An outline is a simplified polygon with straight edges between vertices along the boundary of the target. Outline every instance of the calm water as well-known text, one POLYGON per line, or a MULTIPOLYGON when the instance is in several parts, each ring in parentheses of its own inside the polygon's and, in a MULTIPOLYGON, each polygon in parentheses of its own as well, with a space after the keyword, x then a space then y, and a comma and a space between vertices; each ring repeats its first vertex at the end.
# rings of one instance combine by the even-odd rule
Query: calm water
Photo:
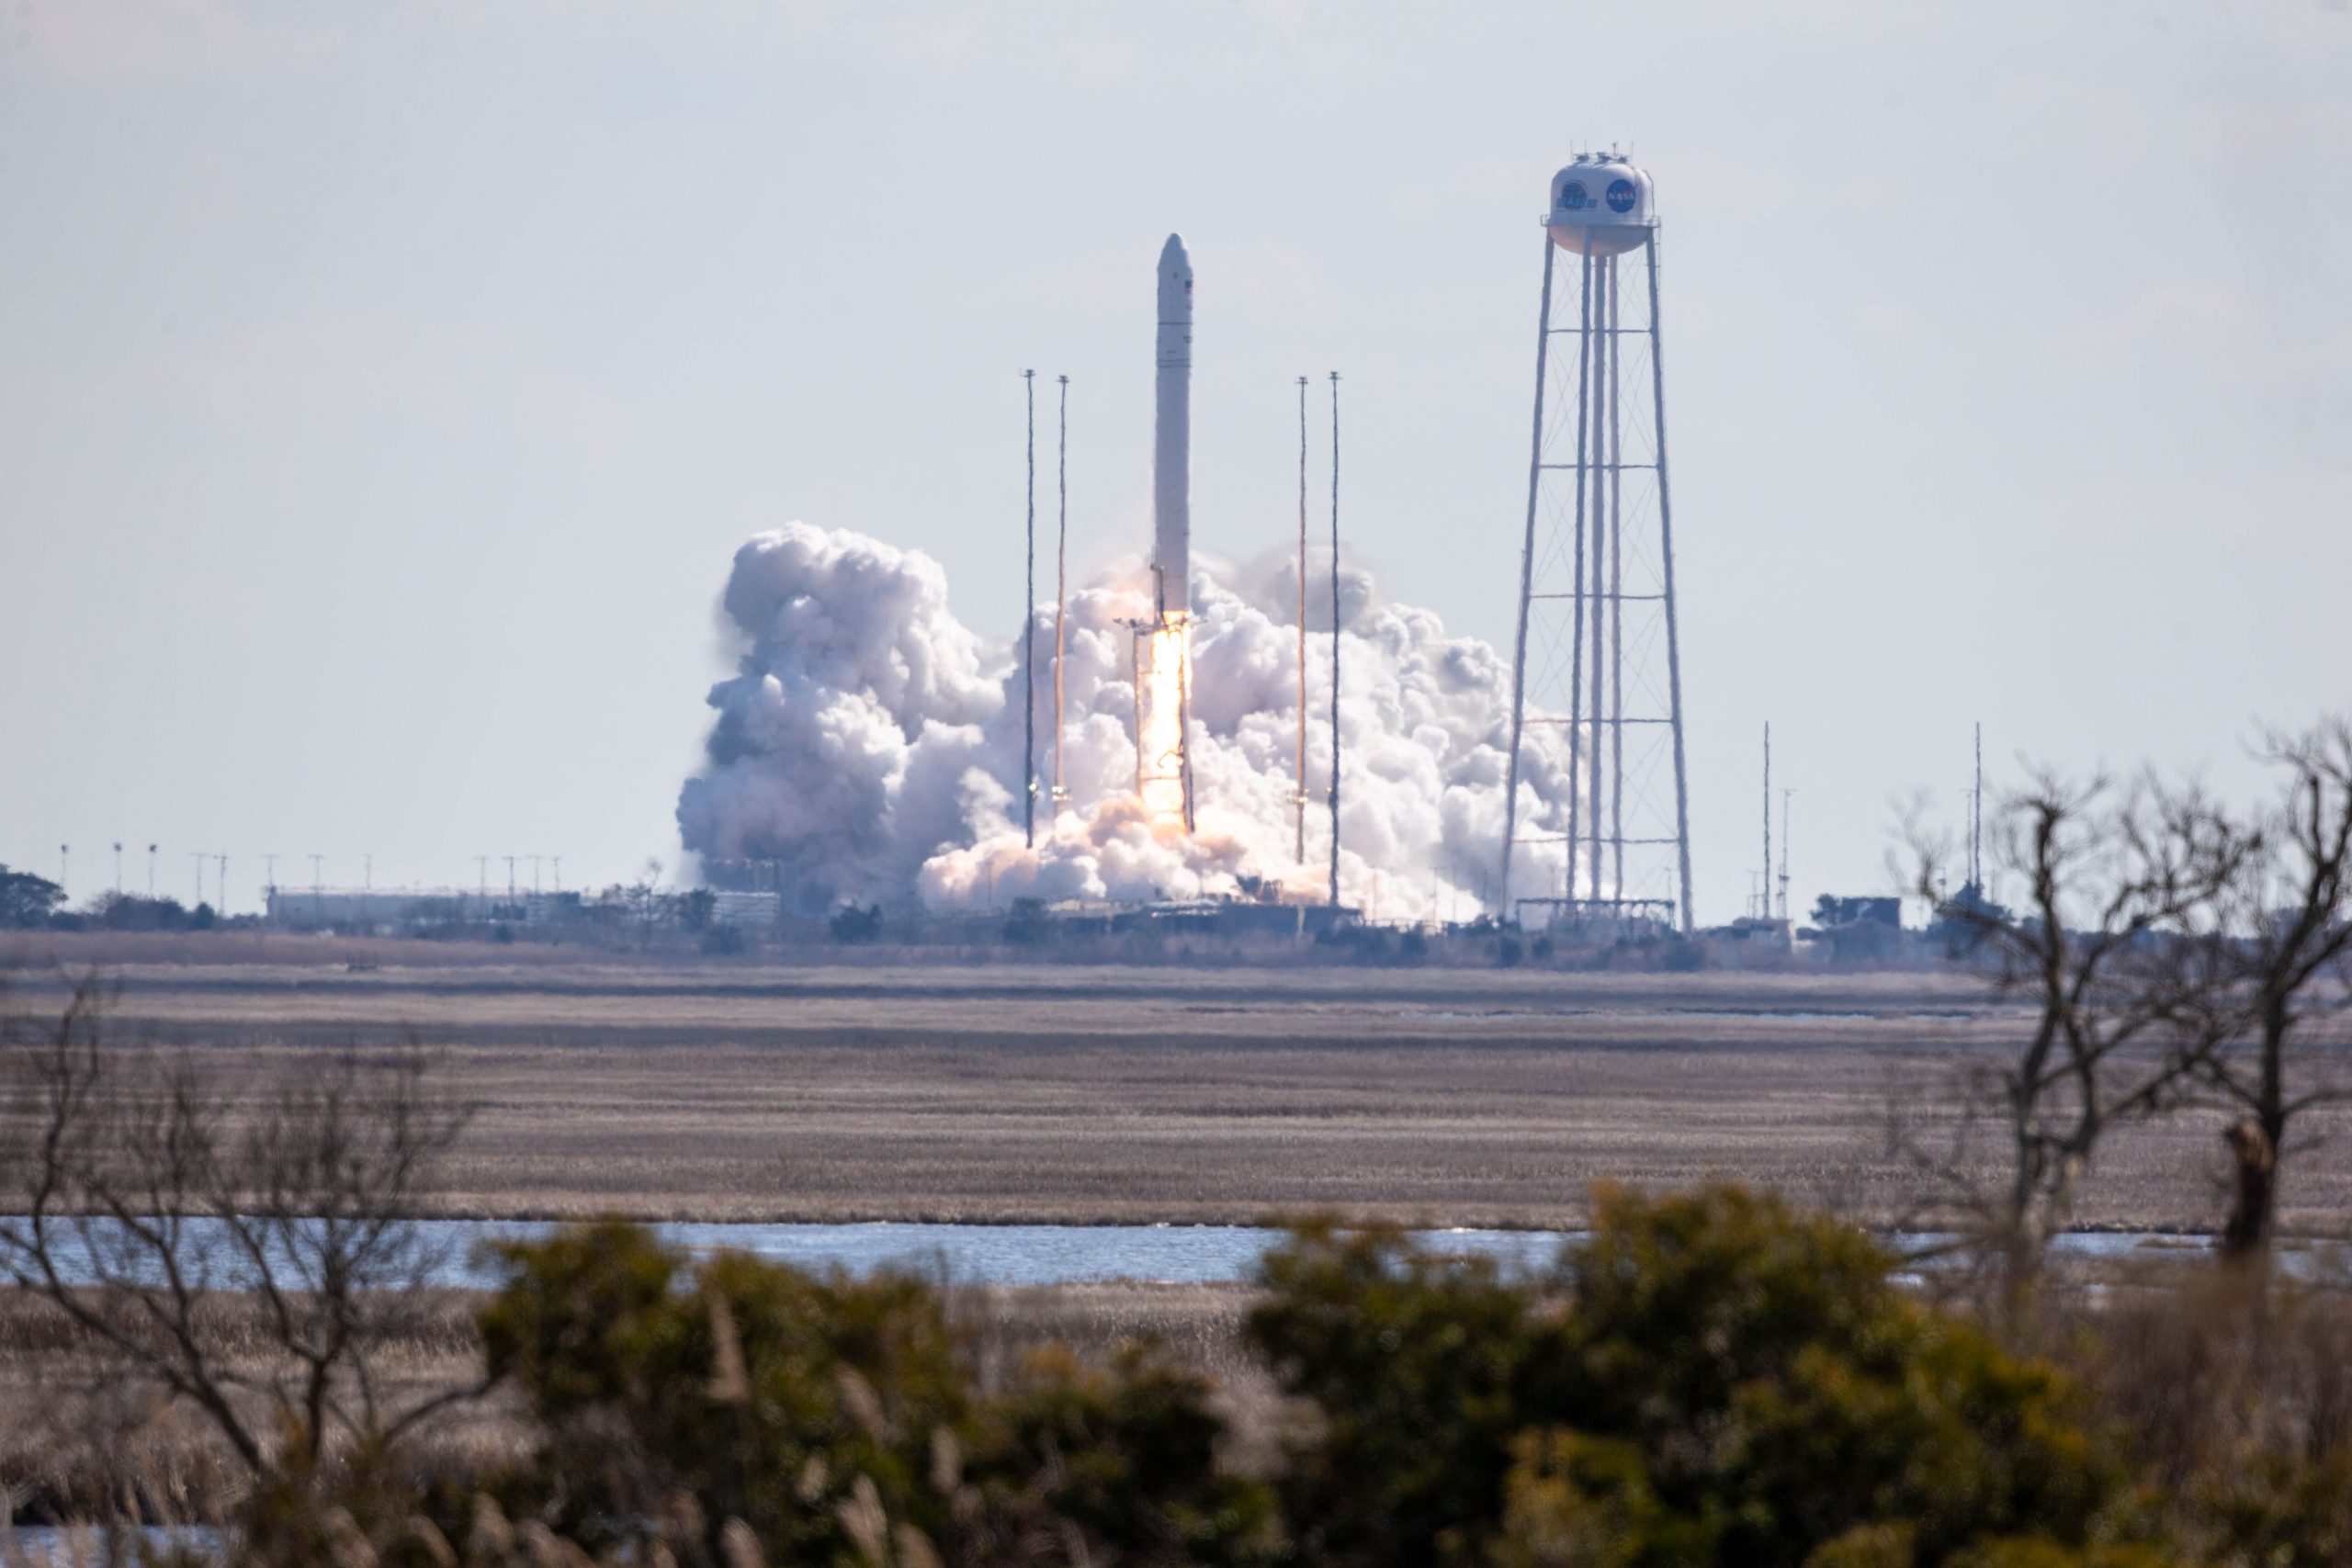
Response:
POLYGON ((219 1553, 222 1545, 216 1531, 198 1527, 133 1526, 114 1532, 94 1527, 68 1528, 0 1526, 0 1562, 33 1568, 94 1568, 113 1560, 137 1562, 140 1548, 158 1554, 182 1549, 209 1559, 219 1553), (118 1551, 109 1552, 109 1536, 118 1551))
MULTIPOLYGON (((1283 1233, 1261 1227, 1205 1225, 1015 1225, 878 1224, 681 1224, 655 1227, 665 1240, 696 1253, 730 1248, 810 1269, 841 1266, 859 1274, 887 1268, 938 1275, 956 1281, 1018 1285, 1115 1280, 1186 1283, 1231 1281, 1247 1278, 1283 1233)), ((491 1240, 542 1236, 557 1227, 545 1222, 427 1221, 415 1227, 436 1283, 479 1287, 495 1283, 495 1270, 479 1261, 478 1249, 491 1240)), ((1431 1250, 1493 1257, 1507 1265, 1545 1264, 1578 1233, 1453 1229, 1413 1233, 1431 1250)), ((2210 1248, 2210 1238, 2119 1232, 2071 1234, 2055 1244, 2062 1253, 2086 1258, 2195 1252, 2210 1248)), ((216 1284, 229 1289, 244 1282, 233 1258, 209 1248, 203 1222, 190 1223, 192 1249, 222 1259, 216 1284)), ((2280 1262, 2292 1273, 2315 1269, 2320 1254, 2281 1248, 2280 1262)))
MULTIPOLYGON (((1165 1282, 1217 1282, 1246 1279, 1284 1232, 1249 1226, 1148 1225, 793 1224, 717 1224, 658 1226, 664 1238, 695 1251, 732 1248, 810 1269, 840 1265, 860 1273, 888 1266, 944 1272, 951 1280, 994 1284, 1036 1284, 1122 1279, 1165 1282)), ((1544 1265, 1585 1233, 1450 1229, 1411 1233, 1435 1252, 1491 1257, 1509 1266, 1544 1265)), ((2141 1232, 2082 1232, 2061 1236, 2052 1248, 2061 1255, 2089 1258, 2210 1252, 2212 1238, 2141 1232)), ((539 1235, 550 1227, 452 1221, 451 1230, 539 1235)), ((2282 1250, 2281 1260, 2290 1271, 2301 1272, 2312 1255, 2282 1250)), ((1929 1245, 1939 1238, 1915 1235, 1902 1238, 1905 1246, 1929 1245)))
MULTIPOLYGON (((1206 1225, 1023 1225, 872 1223, 866 1224, 674 1224, 654 1227, 664 1240, 695 1252, 731 1249, 807 1269, 843 1268, 861 1274, 887 1268, 940 1275, 956 1281, 1010 1285, 1043 1284, 1120 1279, 1183 1283, 1227 1281, 1246 1278, 1283 1233, 1258 1227, 1206 1225)), ((542 1235, 556 1227, 541 1223, 429 1221, 421 1227, 438 1247, 447 1282, 480 1285, 492 1281, 471 1257, 477 1244, 492 1238, 542 1235)), ((1423 1242, 1448 1252, 1486 1254, 1510 1264, 1548 1262, 1565 1238, 1558 1233, 1446 1229, 1415 1233, 1423 1242)))

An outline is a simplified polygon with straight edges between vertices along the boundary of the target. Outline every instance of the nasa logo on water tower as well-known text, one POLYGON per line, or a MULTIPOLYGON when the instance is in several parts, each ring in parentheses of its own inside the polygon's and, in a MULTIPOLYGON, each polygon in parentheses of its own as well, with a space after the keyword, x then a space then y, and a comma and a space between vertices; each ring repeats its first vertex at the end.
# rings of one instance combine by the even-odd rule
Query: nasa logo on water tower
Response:
POLYGON ((1553 176, 1554 205, 1544 220, 1555 243, 1566 250, 1600 258, 1629 253, 1644 247, 1656 222, 1650 179, 1646 173, 1616 153, 1584 154, 1553 176))

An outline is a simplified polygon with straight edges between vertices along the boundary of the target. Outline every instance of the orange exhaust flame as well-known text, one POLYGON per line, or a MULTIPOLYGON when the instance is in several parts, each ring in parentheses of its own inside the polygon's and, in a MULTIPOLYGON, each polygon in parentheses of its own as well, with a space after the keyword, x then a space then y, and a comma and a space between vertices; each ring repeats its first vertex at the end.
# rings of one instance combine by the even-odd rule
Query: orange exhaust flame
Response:
POLYGON ((1190 671, 1189 618, 1178 612, 1169 612, 1157 626, 1139 626, 1136 637, 1136 686, 1137 793, 1152 822, 1191 829, 1190 764, 1185 754, 1190 671))

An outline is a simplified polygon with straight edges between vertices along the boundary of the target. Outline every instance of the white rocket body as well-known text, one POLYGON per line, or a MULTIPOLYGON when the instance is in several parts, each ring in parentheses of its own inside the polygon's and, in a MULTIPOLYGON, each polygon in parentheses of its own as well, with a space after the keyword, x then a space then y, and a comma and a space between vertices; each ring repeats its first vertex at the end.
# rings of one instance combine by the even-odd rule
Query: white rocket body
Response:
POLYGON ((1154 480, 1155 565, 1162 616, 1189 615, 1189 400, 1193 330, 1193 274, 1181 235, 1170 235, 1158 265, 1158 320, 1154 480))

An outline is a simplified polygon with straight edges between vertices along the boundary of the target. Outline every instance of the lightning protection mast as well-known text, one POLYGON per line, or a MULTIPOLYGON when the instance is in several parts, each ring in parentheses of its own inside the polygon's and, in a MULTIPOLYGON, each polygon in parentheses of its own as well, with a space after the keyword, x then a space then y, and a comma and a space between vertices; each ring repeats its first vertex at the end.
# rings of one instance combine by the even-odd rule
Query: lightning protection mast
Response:
POLYGON ((1509 919, 1533 904, 1572 927, 1642 919, 1692 929, 1687 781, 1665 423, 1659 307, 1658 227, 1650 176, 1615 153, 1581 155, 1553 177, 1545 218, 1531 462, 1520 578, 1498 913, 1509 919), (1573 288, 1555 288, 1561 265, 1572 268, 1573 288), (1521 820, 1521 782, 1536 785, 1521 820))
POLYGON ((1068 505, 1067 467, 1069 375, 1063 374, 1057 377, 1059 391, 1057 468, 1058 522, 1057 549, 1057 599, 1055 619, 1053 719, 1053 768, 1049 815, 1057 820, 1069 798, 1064 773, 1065 688, 1063 669, 1066 649, 1068 505))
POLYGON ((1793 791, 1784 786, 1781 791, 1781 830, 1780 840, 1780 858, 1778 873, 1778 919, 1784 923, 1790 920, 1789 895, 1790 891, 1789 840, 1790 800, 1793 791))
POLYGON ((1307 478, 1308 440, 1307 406, 1308 378, 1297 377, 1299 446, 1298 479, 1297 614, 1297 713, 1294 802, 1295 822, 1295 861, 1304 865, 1306 853, 1305 822, 1309 798, 1306 777, 1307 745, 1307 609, 1308 605, 1307 478))
POLYGON ((1330 537, 1329 569, 1333 622, 1330 674, 1331 770, 1328 798, 1330 824, 1329 903, 1336 910, 1340 906, 1340 689, 1342 626, 1340 579, 1340 435, 1339 401, 1340 372, 1329 371, 1331 404, 1330 537))
POLYGON ((1969 880, 1980 901, 1985 897, 1983 853, 1983 776, 1982 723, 1977 721, 1974 730, 1974 773, 1971 792, 1969 871, 1969 880))
POLYGON ((1020 373, 1023 381, 1026 415, 1026 462, 1025 586, 1023 617, 1023 670, 1024 696, 1023 793, 1024 843, 1035 847, 1035 809, 1036 797, 1035 723, 1035 464, 1034 368, 1023 368, 1020 373))

